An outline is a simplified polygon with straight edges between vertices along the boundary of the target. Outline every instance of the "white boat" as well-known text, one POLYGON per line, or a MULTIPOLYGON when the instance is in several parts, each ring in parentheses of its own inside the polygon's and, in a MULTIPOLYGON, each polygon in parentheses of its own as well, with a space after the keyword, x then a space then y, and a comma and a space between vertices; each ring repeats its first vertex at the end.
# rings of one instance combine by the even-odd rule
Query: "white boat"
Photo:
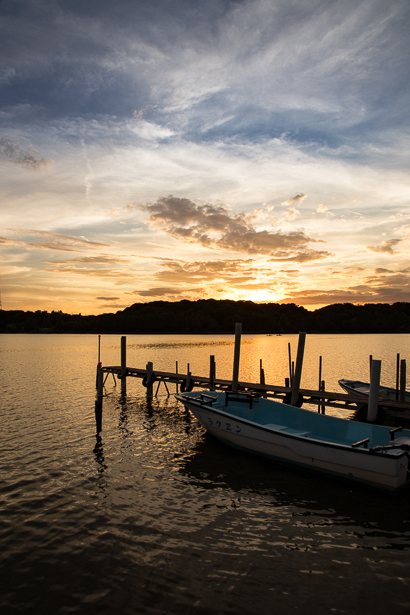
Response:
POLYGON ((272 460, 385 489, 392 492, 402 489, 410 484, 409 462, 410 454, 410 431, 399 427, 395 428, 365 423, 329 416, 287 405, 280 402, 247 394, 210 391, 197 391, 175 395, 208 432, 223 442, 238 449, 265 457, 272 460))
MULTIPOLYGON (((338 382, 342 389, 349 393, 356 394, 364 397, 368 397, 370 392, 370 383, 345 379, 340 379, 338 382)), ((383 399, 395 401, 400 396, 396 397, 396 390, 397 389, 383 386, 379 386, 379 397, 383 399)), ((405 402, 410 402, 410 392, 406 391, 405 394, 405 402)))

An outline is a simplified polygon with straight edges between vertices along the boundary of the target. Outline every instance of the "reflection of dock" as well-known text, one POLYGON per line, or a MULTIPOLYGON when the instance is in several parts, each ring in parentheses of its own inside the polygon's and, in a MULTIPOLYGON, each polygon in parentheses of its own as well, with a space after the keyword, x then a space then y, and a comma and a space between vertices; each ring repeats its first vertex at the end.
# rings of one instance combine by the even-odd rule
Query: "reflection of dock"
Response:
MULTIPOLYGON (((104 384, 111 373, 116 385, 116 377, 121 383, 121 393, 125 396, 127 379, 136 378, 141 380, 148 397, 156 396, 162 384, 170 396, 169 385, 175 385, 175 392, 191 391, 194 387, 212 390, 230 390, 251 392, 264 397, 277 399, 289 404, 301 407, 303 404, 316 405, 318 412, 325 413, 326 407, 339 409, 354 413, 360 408, 371 422, 375 421, 380 407, 388 416, 410 419, 410 403, 400 400, 401 388, 405 389, 405 360, 404 363, 404 379, 402 378, 401 387, 397 389, 397 400, 388 400, 379 398, 379 379, 374 378, 372 393, 367 400, 360 394, 325 391, 325 382, 321 380, 321 359, 320 361, 318 390, 302 389, 300 383, 302 369, 305 334, 300 334, 295 368, 292 364, 291 378, 285 379, 285 386, 270 384, 266 384, 262 362, 260 362, 260 383, 242 381, 238 381, 241 327, 237 324, 232 380, 216 378, 215 356, 210 355, 209 376, 200 376, 191 374, 188 364, 187 374, 178 372, 178 362, 174 372, 155 370, 152 362, 148 362, 145 368, 128 367, 126 360, 126 336, 121 337, 121 366, 103 366, 99 361, 97 369, 97 400, 96 405, 97 431, 101 430, 102 401, 104 384)), ((373 361, 380 377, 380 361, 373 361)))

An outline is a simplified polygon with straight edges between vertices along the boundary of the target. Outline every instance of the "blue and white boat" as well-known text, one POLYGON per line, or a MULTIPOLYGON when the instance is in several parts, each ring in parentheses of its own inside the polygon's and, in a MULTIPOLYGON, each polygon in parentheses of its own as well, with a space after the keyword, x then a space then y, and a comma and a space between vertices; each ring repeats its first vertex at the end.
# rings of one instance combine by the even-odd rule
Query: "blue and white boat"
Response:
POLYGON ((208 432, 223 442, 238 449, 265 457, 271 460, 292 465, 395 492, 410 485, 410 431, 400 427, 394 428, 344 419, 321 414, 249 394, 208 391, 197 391, 175 395, 208 432))

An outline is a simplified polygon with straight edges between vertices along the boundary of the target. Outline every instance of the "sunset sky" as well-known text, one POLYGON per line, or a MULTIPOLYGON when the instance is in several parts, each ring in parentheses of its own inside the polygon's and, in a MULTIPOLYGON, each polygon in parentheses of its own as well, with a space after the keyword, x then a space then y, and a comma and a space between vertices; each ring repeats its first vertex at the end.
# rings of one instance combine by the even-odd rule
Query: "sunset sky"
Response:
POLYGON ((410 33, 410 2, 404 0, 2 0, 0 4, 0 171, 1 177, 0 284, 3 309, 50 310, 87 314, 117 311, 137 302, 210 298, 295 303, 312 310, 327 304, 410 301, 410 33))

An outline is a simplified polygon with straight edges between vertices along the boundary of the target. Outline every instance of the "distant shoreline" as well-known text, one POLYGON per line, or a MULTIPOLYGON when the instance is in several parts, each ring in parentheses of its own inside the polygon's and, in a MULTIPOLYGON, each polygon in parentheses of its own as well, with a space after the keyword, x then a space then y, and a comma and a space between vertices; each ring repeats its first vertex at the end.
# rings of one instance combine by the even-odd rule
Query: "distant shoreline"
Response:
POLYGON ((410 333, 410 303, 378 304, 353 305, 349 303, 328 305, 313 312, 295 304, 263 303, 254 303, 250 301, 210 300, 169 302, 159 301, 147 303, 136 303, 121 311, 97 315, 66 314, 62 312, 4 310, 0 310, 0 333, 37 333, 130 334, 208 334, 212 335, 233 333, 235 322, 241 322, 243 334, 280 335, 278 334, 295 334, 301 331, 312 334, 317 333, 331 334, 344 333, 382 333, 391 334, 410 333))

